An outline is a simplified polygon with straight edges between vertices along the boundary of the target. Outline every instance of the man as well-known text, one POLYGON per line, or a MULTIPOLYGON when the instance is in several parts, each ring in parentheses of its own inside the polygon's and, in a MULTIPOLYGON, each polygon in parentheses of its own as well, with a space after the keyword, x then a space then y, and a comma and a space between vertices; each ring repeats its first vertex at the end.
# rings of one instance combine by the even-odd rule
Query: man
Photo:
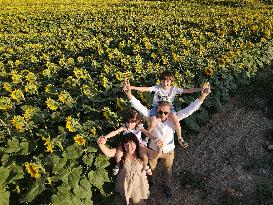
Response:
MULTIPOLYGON (((166 198, 170 198, 172 195, 171 188, 170 190, 172 172, 172 168, 174 156, 174 147, 175 149, 174 138, 175 126, 173 122, 169 118, 170 113, 171 109, 169 102, 165 101, 161 101, 157 107, 158 121, 156 125, 152 131, 151 131, 154 136, 154 139, 151 139, 149 145, 150 148, 156 151, 157 149, 157 144, 162 143, 163 145, 163 150, 161 156, 159 157, 163 162, 163 167, 164 175, 166 179, 166 182, 164 186, 164 191, 166 198)), ((200 108, 200 106, 211 91, 209 83, 207 83, 203 86, 200 97, 193 102, 186 108, 177 112, 177 117, 179 121, 187 117, 200 108)), ((131 92, 130 85, 127 80, 124 85, 123 89, 128 98, 131 103, 132 107, 139 111, 141 114, 149 119, 149 110, 144 106, 133 96, 131 92)), ((155 174, 155 170, 157 163, 158 158, 149 160, 152 172, 155 174)))

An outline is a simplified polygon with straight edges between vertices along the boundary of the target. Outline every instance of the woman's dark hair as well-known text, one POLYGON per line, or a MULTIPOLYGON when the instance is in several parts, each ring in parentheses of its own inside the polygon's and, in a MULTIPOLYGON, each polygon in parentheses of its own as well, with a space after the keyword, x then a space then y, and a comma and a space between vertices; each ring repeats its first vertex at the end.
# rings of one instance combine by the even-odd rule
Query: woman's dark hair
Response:
POLYGON ((141 159, 142 161, 142 158, 140 156, 140 148, 139 141, 135 134, 131 133, 128 133, 124 135, 121 142, 122 152, 123 150, 123 155, 121 161, 121 167, 123 166, 127 153, 125 149, 125 146, 124 145, 129 142, 134 142, 136 145, 136 151, 135 149, 137 159, 141 159))

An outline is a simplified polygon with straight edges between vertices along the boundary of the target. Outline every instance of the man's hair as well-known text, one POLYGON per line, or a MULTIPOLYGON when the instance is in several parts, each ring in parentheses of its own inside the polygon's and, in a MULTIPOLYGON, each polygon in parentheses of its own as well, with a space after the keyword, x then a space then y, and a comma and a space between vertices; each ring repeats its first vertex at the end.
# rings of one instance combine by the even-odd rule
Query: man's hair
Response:
POLYGON ((157 107, 160 107, 167 106, 171 107, 170 102, 166 101, 159 101, 157 107))
POLYGON ((174 78, 174 74, 170 71, 165 71, 161 74, 160 79, 161 80, 173 80, 174 78))

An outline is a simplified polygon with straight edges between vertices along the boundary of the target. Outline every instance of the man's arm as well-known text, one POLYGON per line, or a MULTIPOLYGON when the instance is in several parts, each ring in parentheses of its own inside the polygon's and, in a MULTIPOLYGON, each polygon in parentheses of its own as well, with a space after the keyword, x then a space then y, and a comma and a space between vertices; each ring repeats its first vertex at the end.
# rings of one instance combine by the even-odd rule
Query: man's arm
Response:
POLYGON ((129 84, 125 84, 123 87, 123 90, 124 92, 127 96, 130 102, 132 107, 134 108, 143 115, 143 116, 148 118, 149 116, 149 111, 146 107, 141 104, 141 102, 134 97, 131 92, 131 89, 129 84))
POLYGON ((132 107, 134 108, 141 114, 145 117, 148 118, 149 116, 149 110, 143 105, 142 105, 140 101, 133 96, 129 101, 130 101, 132 107))
POLYGON ((201 105, 206 98, 210 93, 211 92, 209 83, 208 85, 207 83, 206 85, 204 85, 202 90, 201 92, 201 96, 184 109, 180 111, 177 112, 178 121, 179 120, 181 120, 189 116, 194 112, 199 109, 201 105))
POLYGON ((190 105, 183 109, 177 112, 177 117, 179 121, 189 116, 194 112, 198 110, 203 102, 202 102, 198 99, 195 100, 195 101, 190 104, 190 105))

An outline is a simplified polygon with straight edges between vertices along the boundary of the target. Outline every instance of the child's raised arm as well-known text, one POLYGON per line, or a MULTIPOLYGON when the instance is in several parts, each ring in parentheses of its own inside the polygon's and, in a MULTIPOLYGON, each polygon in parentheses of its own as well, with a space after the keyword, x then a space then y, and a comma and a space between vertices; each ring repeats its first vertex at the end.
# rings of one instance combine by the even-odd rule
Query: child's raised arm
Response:
POLYGON ((137 90, 141 92, 152 92, 152 87, 141 87, 131 86, 129 80, 130 79, 125 79, 125 81, 123 83, 123 89, 124 91, 133 90, 137 90))
POLYGON ((130 86, 131 90, 136 90, 142 92, 152 92, 152 87, 142 87, 130 86))
POLYGON ((199 92, 203 89, 201 88, 187 88, 189 89, 184 88, 183 91, 183 93, 192 93, 199 92))
POLYGON ((146 136, 151 139, 156 139, 154 135, 153 134, 142 127, 142 128, 139 129, 141 132, 145 134, 145 136, 146 136))
POLYGON ((104 136, 107 140, 108 139, 115 136, 121 132, 126 130, 125 129, 123 126, 119 128, 120 129, 115 130, 104 136))
POLYGON ((202 87, 198 88, 193 88, 183 89, 183 93, 190 93, 199 92, 203 90, 201 89, 205 89, 204 88, 209 86, 209 82, 205 82, 202 87))

